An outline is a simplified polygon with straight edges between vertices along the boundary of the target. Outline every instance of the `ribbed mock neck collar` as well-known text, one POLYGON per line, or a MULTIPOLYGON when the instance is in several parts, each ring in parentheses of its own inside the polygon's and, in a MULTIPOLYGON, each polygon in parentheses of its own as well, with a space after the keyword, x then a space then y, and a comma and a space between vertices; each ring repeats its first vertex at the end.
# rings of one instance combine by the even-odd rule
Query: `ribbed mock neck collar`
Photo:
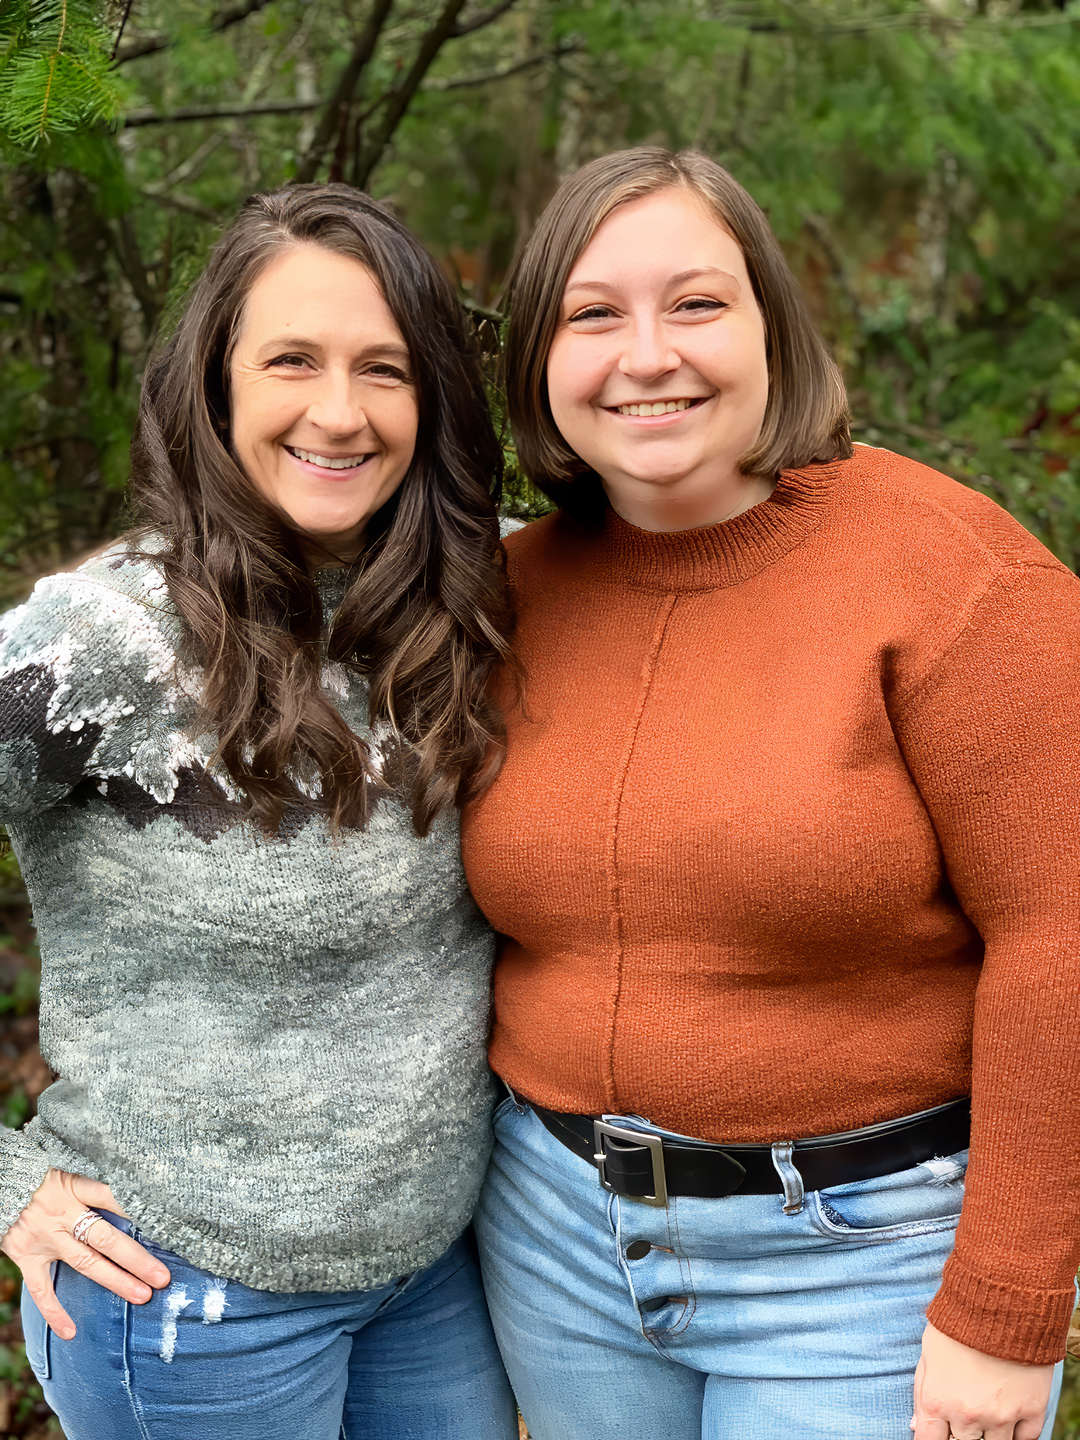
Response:
POLYGON ((607 508, 602 542, 606 564, 626 583, 642 588, 669 591, 685 591, 727 587, 742 582, 779 560, 819 527, 828 511, 843 462, 839 461, 783 472, 771 496, 734 518, 715 525, 677 532, 655 533, 635 527, 607 508))

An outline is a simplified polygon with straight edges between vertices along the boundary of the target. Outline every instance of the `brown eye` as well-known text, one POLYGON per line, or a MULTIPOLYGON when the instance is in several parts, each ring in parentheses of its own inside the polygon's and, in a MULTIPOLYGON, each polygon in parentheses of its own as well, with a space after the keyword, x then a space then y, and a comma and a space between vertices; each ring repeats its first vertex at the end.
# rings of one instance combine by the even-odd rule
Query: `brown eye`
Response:
POLYGON ((574 323, 580 321, 609 318, 612 312, 607 307, 596 305, 598 306, 591 306, 574 314, 570 319, 569 323, 574 323))

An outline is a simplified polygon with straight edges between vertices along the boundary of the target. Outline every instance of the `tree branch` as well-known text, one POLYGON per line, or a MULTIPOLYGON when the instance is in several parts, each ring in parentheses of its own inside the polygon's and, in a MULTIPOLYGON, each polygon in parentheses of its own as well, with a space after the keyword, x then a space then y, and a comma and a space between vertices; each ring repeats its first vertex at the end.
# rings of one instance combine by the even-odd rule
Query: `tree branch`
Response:
POLYGON ((324 103, 321 99, 307 101, 291 99, 258 101, 251 103, 229 103, 182 107, 172 111, 159 112, 150 108, 130 110, 121 122, 122 126, 129 127, 256 115, 300 113, 317 109, 324 103))
POLYGON ((123 34, 130 16, 133 4, 133 0, 127 0, 120 21, 118 29, 110 56, 111 61, 116 61, 117 54, 123 34))
MULTIPOLYGON (((335 98, 328 101, 318 98, 312 100, 272 99, 248 103, 230 102, 182 107, 169 111, 158 111, 150 107, 131 110, 122 119, 121 126, 136 127, 225 118, 242 118, 250 116, 302 113, 328 106, 331 114, 335 109, 335 98)), ((550 50, 538 51, 506 66, 462 76, 425 79, 420 88, 426 91, 442 92, 494 82, 514 75, 549 60, 579 51, 587 43, 579 37, 562 41, 550 50)), ((368 113, 372 113, 388 99, 384 95, 373 105, 368 113)))
POLYGON ((222 216, 209 207, 188 198, 143 189, 140 193, 145 199, 186 214, 191 214, 215 224, 221 220, 222 216))
POLYGON ((106 227, 106 232, 112 241, 122 270, 129 283, 142 311, 148 334, 152 333, 159 311, 158 300, 150 284, 145 263, 140 253, 130 213, 118 217, 116 232, 106 227))
POLYGON ((484 12, 468 21, 456 23, 450 33, 452 37, 457 37, 472 33, 485 27, 506 13, 516 4, 518 0, 501 0, 491 10, 484 12))
POLYGON ((363 30, 357 38, 351 55, 326 106, 308 151, 298 164, 295 177, 297 182, 307 182, 313 179, 326 152, 333 142, 339 128, 342 106, 348 106, 364 70, 370 61, 393 5, 393 0, 375 0, 373 10, 363 30))
POLYGON ((365 187, 372 171, 378 162, 427 72, 445 42, 453 36, 458 14, 464 8, 465 0, 446 0, 442 12, 423 38, 412 65, 403 79, 387 96, 385 113, 371 141, 358 148, 351 182, 359 188, 365 187))
POLYGON ((421 88, 425 91, 437 91, 442 92, 494 82, 509 77, 552 59, 556 59, 564 55, 577 52, 584 48, 587 42, 581 36, 559 41, 555 48, 536 51, 516 62, 470 75, 426 79, 421 88))
MULTIPOLYGON (((173 37, 167 32, 153 32, 149 34, 134 37, 125 45, 121 47, 115 57, 115 63, 120 64, 164 49, 173 43, 173 37)), ((210 23, 210 33, 219 33, 265 7, 271 0, 236 0, 233 4, 223 6, 210 23)))

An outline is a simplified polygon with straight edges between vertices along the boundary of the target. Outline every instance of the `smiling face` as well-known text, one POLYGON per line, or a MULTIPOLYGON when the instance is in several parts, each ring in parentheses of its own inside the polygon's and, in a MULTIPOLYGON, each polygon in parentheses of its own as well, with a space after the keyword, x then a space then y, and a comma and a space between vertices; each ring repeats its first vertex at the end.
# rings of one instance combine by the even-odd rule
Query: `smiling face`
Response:
POLYGON ((409 468, 415 448, 418 413, 409 355, 402 335, 371 272, 357 260, 311 245, 291 248, 267 266, 253 286, 243 312, 230 366, 231 441, 238 461, 263 496, 280 510, 317 556, 326 552, 350 559, 362 548, 368 519, 396 492, 409 468))
POLYGON ((769 391, 765 329, 739 245, 692 192, 671 188, 620 206, 603 222, 571 271, 547 365, 547 387, 553 419, 566 442, 600 476, 614 510, 641 528, 662 531, 718 523, 768 497, 773 482, 741 475, 737 463, 760 433, 769 391))

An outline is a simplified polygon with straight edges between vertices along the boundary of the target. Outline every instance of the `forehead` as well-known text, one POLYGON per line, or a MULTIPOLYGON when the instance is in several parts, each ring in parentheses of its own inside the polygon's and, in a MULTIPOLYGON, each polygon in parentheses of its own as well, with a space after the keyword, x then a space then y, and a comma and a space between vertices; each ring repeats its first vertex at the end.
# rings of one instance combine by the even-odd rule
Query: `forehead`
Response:
POLYGON ((240 320, 239 335, 251 339, 264 332, 310 334, 313 328, 343 337, 362 335, 370 337, 372 329, 400 340, 399 330, 374 274, 360 260, 314 245, 293 246, 276 257, 262 270, 250 289, 240 320))
POLYGON ((720 267, 741 280, 749 279, 741 247, 702 198, 689 189, 672 187, 621 205, 605 218, 572 268, 566 285, 611 278, 630 279, 633 275, 665 271, 671 275, 698 268, 720 267))

